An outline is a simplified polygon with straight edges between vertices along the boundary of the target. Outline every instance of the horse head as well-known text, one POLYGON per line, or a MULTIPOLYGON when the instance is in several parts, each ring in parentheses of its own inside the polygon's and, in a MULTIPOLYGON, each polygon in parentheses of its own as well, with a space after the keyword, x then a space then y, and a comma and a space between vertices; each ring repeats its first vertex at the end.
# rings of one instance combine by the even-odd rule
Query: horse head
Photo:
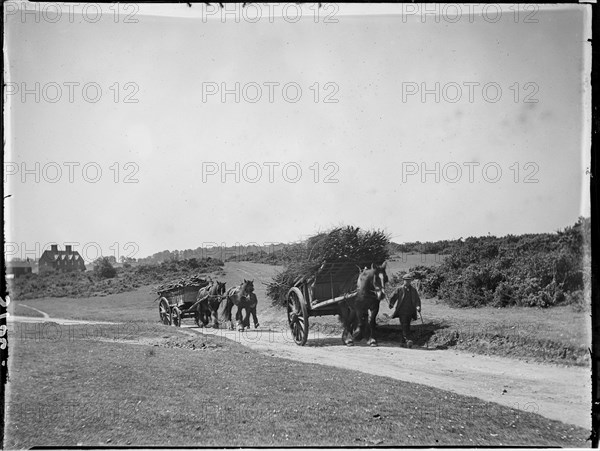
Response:
POLYGON ((254 292, 254 289, 253 280, 248 280, 244 279, 244 281, 241 285, 240 290, 240 295, 243 296, 247 296, 254 292))
POLYGON ((386 261, 380 266, 372 264, 370 270, 366 267, 362 270, 358 278, 357 285, 358 291, 364 293, 368 292, 373 294, 378 301, 384 300, 386 296, 385 291, 385 287, 388 282, 388 277, 385 270, 386 266, 386 261))
POLYGON ((224 282, 218 282, 217 280, 216 294, 221 296, 225 294, 226 290, 226 283, 224 282))

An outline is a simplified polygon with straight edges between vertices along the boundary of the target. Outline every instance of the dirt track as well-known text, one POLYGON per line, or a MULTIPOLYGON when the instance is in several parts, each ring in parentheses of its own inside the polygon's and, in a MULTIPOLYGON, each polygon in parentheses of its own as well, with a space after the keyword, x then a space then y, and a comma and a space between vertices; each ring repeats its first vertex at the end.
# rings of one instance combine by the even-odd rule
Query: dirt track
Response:
POLYGON ((234 340, 265 354, 299 361, 329 365, 431 386, 497 403, 514 408, 537 413, 545 417, 590 429, 591 384, 590 373, 587 369, 527 363, 523 361, 442 350, 412 349, 401 348, 394 343, 381 343, 376 349, 361 344, 347 349, 339 337, 313 331, 306 346, 301 347, 293 343, 283 320, 285 315, 283 311, 270 306, 264 293, 265 287, 261 282, 268 282, 274 271, 273 267, 243 262, 227 264, 225 278, 228 287, 237 284, 244 278, 253 278, 259 301, 259 318, 261 325, 258 331, 252 330, 243 334, 222 329, 193 330, 234 340))

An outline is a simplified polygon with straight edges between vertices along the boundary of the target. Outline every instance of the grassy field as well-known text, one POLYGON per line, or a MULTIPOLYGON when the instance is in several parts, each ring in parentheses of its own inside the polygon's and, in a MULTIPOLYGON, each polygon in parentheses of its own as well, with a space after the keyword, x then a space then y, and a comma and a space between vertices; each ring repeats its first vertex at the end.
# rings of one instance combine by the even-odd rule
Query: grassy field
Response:
POLYGON ((586 445, 587 431, 528 413, 421 385, 329 367, 295 362, 263 355, 230 341, 157 324, 139 322, 133 327, 120 328, 115 325, 104 325, 111 333, 104 335, 93 333, 90 326, 64 326, 60 335, 51 329, 40 333, 12 334, 9 393, 5 446, 10 449, 30 447, 35 445, 58 446, 152 446, 416 446, 502 446, 521 445, 581 447, 586 445))
POLYGON ((31 316, 39 316, 35 311, 19 305, 23 304, 44 311, 52 317, 71 319, 82 319, 102 321, 131 321, 154 322, 158 321, 158 304, 155 300, 157 296, 151 284, 125 293, 114 294, 100 297, 76 298, 50 298, 30 299, 12 302, 9 306, 9 311, 16 315, 31 316))

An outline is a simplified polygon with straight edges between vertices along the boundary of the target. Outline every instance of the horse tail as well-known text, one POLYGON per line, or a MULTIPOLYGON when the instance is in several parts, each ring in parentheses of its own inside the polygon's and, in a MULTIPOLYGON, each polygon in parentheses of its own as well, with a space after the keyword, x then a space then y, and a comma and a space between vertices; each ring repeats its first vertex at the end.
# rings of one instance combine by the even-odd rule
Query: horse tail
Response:
POLYGON ((228 300, 227 296, 225 294, 221 295, 217 295, 218 301, 216 304, 217 306, 217 310, 222 309, 222 314, 225 318, 225 314, 227 310, 227 306, 228 300))
POLYGON ((232 321, 231 314, 232 314, 233 302, 230 297, 229 295, 225 295, 225 296, 221 302, 224 302, 225 304, 223 312, 224 319, 227 321, 232 321))

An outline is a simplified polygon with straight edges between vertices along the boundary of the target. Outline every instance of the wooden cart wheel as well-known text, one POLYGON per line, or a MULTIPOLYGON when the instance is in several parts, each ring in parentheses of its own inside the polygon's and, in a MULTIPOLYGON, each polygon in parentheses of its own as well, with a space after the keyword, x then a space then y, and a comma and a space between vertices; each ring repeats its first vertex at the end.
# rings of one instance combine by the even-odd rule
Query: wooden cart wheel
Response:
POLYGON ((288 292, 287 312, 288 316, 288 321, 295 343, 301 346, 305 345, 308 337, 309 324, 307 307, 306 302, 302 293, 298 288, 294 287, 288 292))
POLYGON ((159 313, 162 324, 167 325, 171 325, 172 323, 171 314, 171 310, 168 302, 165 298, 161 298, 160 302, 159 303, 159 313))
POLYGON ((181 327, 181 310, 176 306, 171 309, 172 324, 177 327, 181 327))

